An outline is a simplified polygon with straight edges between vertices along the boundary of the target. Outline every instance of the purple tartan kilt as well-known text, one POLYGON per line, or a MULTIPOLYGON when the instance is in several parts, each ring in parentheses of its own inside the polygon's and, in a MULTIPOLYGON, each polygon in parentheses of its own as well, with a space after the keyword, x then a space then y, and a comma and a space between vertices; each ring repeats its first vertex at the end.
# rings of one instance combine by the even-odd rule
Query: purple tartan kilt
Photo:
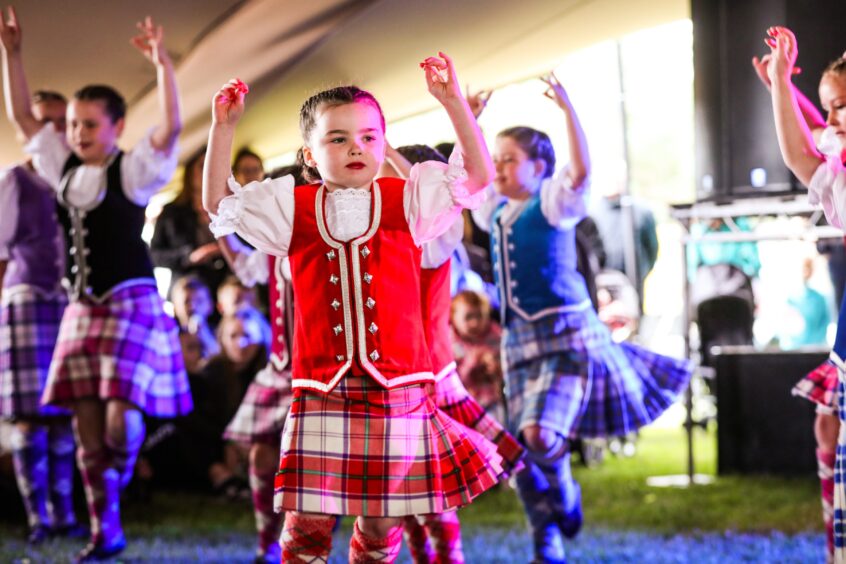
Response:
POLYGON ((280 467, 275 480, 274 508, 278 511, 288 510, 324 514, 376 516, 401 516, 440 513, 468 504, 478 495, 495 485, 503 471, 495 446, 475 431, 457 424, 435 405, 427 386, 415 384, 387 391, 369 378, 346 375, 332 391, 325 395, 300 388, 294 390, 293 400, 282 435, 280 467))
POLYGON ((469 393, 464 386, 456 370, 453 370, 435 384, 436 402, 439 408, 457 422, 477 432, 496 445, 497 451, 503 460, 502 464, 505 476, 512 474, 522 469, 523 465, 521 460, 524 454, 524 449, 516 439, 504 429, 502 425, 479 404, 469 393))
POLYGON ((164 313, 161 300, 153 284, 141 284, 120 288, 102 303, 85 300, 72 302, 67 308, 61 324, 56 350, 42 402, 51 405, 66 405, 79 398, 121 399, 134 404, 147 415, 157 417, 173 417, 186 414, 192 409, 192 400, 175 322, 164 313))
POLYGON ((40 402, 45 385, 58 334, 63 312, 67 304, 67 299, 63 292, 47 297, 36 289, 27 286, 4 290, 3 303, 0 309, 0 417, 13 419, 20 417, 45 416, 65 416, 71 414, 67 410, 52 406, 42 406, 40 402))
POLYGON ((836 365, 831 360, 827 360, 809 373, 796 383, 792 390, 794 396, 802 397, 817 404, 817 412, 832 415, 837 415, 837 398, 838 378, 836 365))
POLYGON ((267 366, 258 373, 249 387, 236 413, 224 432, 225 439, 247 444, 256 442, 271 443, 278 447, 285 420, 292 401, 291 376, 290 370, 277 371, 270 361, 267 366))
POLYGON ((515 320, 504 334, 506 394, 508 399, 509 429, 515 435, 529 424, 543 424, 570 438, 593 438, 625 435, 653 421, 675 401, 690 379, 693 367, 688 361, 660 355, 628 343, 614 344, 607 328, 599 321, 593 310, 547 316, 534 322, 515 320))

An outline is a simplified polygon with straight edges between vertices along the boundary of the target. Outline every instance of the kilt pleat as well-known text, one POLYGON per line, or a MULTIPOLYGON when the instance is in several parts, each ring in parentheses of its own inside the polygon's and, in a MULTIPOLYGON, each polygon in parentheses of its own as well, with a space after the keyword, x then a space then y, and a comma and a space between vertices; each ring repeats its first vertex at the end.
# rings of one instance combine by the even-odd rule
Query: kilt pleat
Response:
POLYGON ((51 405, 66 405, 80 398, 121 399, 132 403, 148 415, 156 417, 172 417, 188 413, 192 408, 192 401, 175 322, 163 312, 162 301, 153 285, 141 284, 119 289, 102 303, 85 300, 72 302, 67 308, 60 327, 56 349, 42 402, 51 405))
POLYGON ((387 391, 367 377, 347 376, 329 393, 324 395, 296 388, 282 435, 280 467, 275 480, 275 509, 326 514, 374 516, 400 516, 439 513, 462 506, 497 483, 502 472, 501 459, 494 445, 476 432, 458 425, 437 408, 425 385, 414 385, 387 391))
POLYGON ((63 313, 68 301, 63 292, 48 297, 35 288, 17 287, 12 291, 4 292, 2 307, 0 307, 0 417, 9 418, 40 416, 58 416, 69 415, 69 411, 53 406, 42 406, 40 400, 46 383, 63 313))
POLYGON ((224 433, 225 439, 247 444, 257 442, 278 444, 280 439, 285 420, 292 401, 291 376, 290 371, 277 371, 271 362, 258 373, 248 388, 240 406, 224 433))
POLYGON ((817 411, 826 414, 835 415, 837 411, 837 387, 838 381, 837 368, 833 362, 827 360, 810 372, 796 383, 792 390, 793 396, 802 397, 817 404, 817 411))

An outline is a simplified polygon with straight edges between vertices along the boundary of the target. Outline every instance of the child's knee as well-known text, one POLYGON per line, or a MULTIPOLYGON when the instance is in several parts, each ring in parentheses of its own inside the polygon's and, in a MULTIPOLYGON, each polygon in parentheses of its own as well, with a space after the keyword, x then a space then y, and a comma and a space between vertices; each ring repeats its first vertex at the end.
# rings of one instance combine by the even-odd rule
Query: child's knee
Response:
POLYGON ((539 425, 532 425, 525 428, 521 432, 524 444, 530 450, 536 453, 547 453, 558 444, 560 440, 558 433, 551 429, 545 428, 539 425))
POLYGON ((393 529, 400 525, 400 518, 392 517, 358 517, 359 530, 367 536, 375 538, 383 538, 388 536, 393 529))
POLYGON ((818 413, 816 417, 814 429, 818 447, 824 451, 831 452, 835 451, 840 427, 840 422, 837 416, 823 413, 818 413))

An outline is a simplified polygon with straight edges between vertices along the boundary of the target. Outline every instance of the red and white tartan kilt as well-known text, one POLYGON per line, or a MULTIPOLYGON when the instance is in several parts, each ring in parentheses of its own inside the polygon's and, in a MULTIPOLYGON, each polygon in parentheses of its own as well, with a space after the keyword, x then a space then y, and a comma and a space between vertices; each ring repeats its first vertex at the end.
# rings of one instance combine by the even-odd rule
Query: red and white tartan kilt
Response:
POLYGON ((374 516, 401 516, 440 513, 468 504, 475 497, 496 484, 503 469, 495 446, 479 434, 456 423, 436 407, 426 385, 414 385, 386 391, 370 378, 347 375, 329 394, 323 395, 300 388, 295 389, 293 400, 282 435, 280 467, 275 482, 274 508, 278 512, 289 510, 322 514, 374 516))
POLYGON ((795 384, 792 390, 794 396, 802 397, 817 404, 816 409, 818 413, 837 415, 837 399, 838 377, 836 364, 827 360, 809 373, 795 384))
POLYGON ((464 386, 457 371, 454 369, 435 384, 436 402, 439 408, 457 422, 474 430, 496 445, 497 451, 503 460, 502 465, 504 472, 504 478, 522 469, 523 465, 522 460, 524 449, 516 439, 470 395, 464 386))
POLYGON ((67 405, 80 398, 120 399, 133 403, 147 415, 157 417, 173 417, 186 414, 192 409, 192 400, 175 322, 163 312, 162 301, 153 284, 138 284, 118 289, 103 304, 88 300, 74 301, 67 308, 60 327, 58 341, 42 402, 51 405, 67 405))
POLYGON ((224 432, 223 438, 248 445, 257 442, 278 445, 292 399, 291 374, 289 370, 277 371, 271 362, 254 377, 236 413, 224 432))
POLYGON ((54 406, 42 406, 40 402, 47 378, 63 312, 67 304, 67 298, 62 291, 48 296, 30 285, 4 289, 2 306, 0 310, 0 417, 14 419, 20 417, 45 416, 68 416, 71 412, 54 406))

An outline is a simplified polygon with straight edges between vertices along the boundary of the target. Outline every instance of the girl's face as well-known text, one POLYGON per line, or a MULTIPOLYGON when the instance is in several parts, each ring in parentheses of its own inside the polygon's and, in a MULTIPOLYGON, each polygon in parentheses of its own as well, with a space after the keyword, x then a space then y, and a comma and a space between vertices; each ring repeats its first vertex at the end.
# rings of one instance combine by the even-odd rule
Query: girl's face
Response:
POLYGON ((462 300, 455 303, 451 321, 453 328, 460 337, 470 339, 476 339, 484 335, 487 329, 488 321, 479 307, 471 306, 462 300))
POLYGON ((56 130, 60 133, 65 133, 66 129, 66 118, 67 106, 64 102, 56 100, 46 100, 32 105, 32 113, 34 118, 40 123, 44 125, 48 123, 53 123, 56 130))
POLYGON ((249 319, 229 318, 223 324, 220 335, 221 347, 224 354, 230 361, 236 364, 245 364, 250 362, 258 352, 262 342, 261 329, 257 322, 249 319))
POLYGON ((83 101, 74 99, 69 103, 67 113, 67 127, 66 134, 68 142, 73 152, 81 159, 84 164, 103 164, 113 152, 124 125, 124 120, 120 119, 114 123, 105 109, 104 103, 100 101, 83 101))
POLYGON ((826 124, 834 129, 842 146, 846 149, 846 76, 829 72, 825 74, 821 80, 819 87, 819 92, 821 104, 823 108, 827 113, 826 124))
POLYGON ((172 299, 174 306, 174 312, 180 324, 183 328, 187 328, 191 317, 197 316, 204 320, 211 314, 213 306, 208 291, 202 288, 198 289, 188 288, 182 291, 177 291, 173 292, 172 299))
POLYGON ((497 192, 505 197, 513 199, 525 199, 537 191, 541 181, 544 168, 543 161, 530 159, 527 153, 521 148, 519 144, 510 137, 498 136, 496 140, 493 161, 496 171, 496 175, 494 179, 494 185, 497 192))
POLYGON ((364 101, 336 106, 323 106, 318 109, 318 115, 308 143, 303 149, 303 155, 307 165, 317 168, 328 189, 368 187, 377 174, 385 156, 386 145, 380 114, 374 106, 364 101))
POLYGON ((265 175, 262 162, 258 159, 252 156, 247 155, 238 160, 234 169, 233 174, 238 183, 243 186, 250 182, 263 180, 265 175))

